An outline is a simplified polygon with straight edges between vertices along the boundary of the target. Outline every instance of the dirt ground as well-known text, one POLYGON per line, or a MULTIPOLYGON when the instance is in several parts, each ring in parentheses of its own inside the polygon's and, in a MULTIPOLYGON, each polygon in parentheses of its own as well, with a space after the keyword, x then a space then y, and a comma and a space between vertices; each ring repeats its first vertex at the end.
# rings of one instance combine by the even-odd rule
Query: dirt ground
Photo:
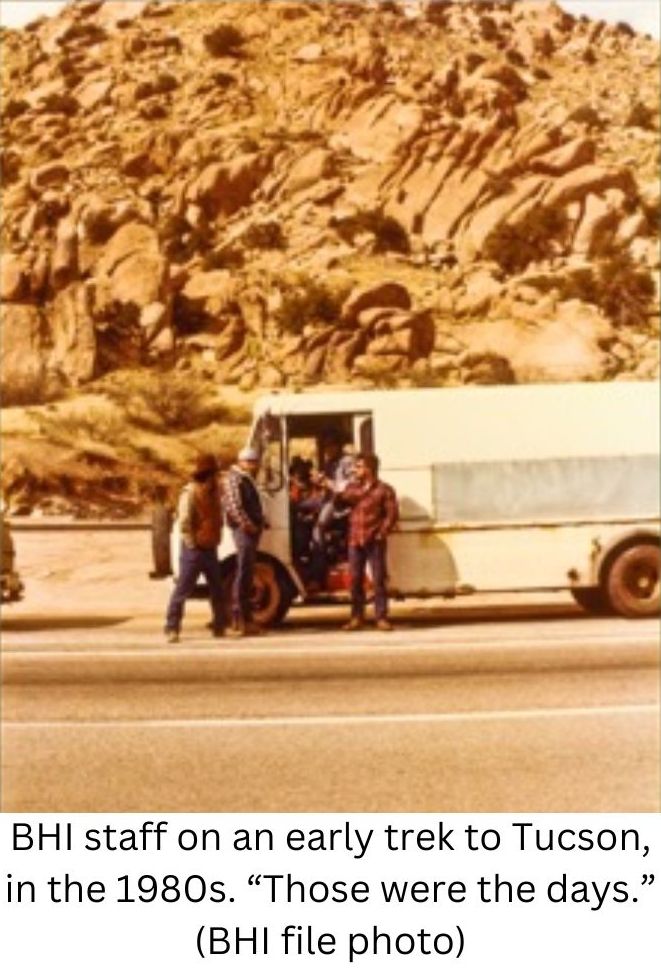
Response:
POLYGON ((141 615, 161 612, 171 588, 170 579, 153 580, 148 576, 151 569, 151 538, 148 530, 22 530, 14 528, 17 568, 26 587, 23 602, 6 607, 7 613, 18 617, 35 613, 62 614, 72 611, 95 613, 141 615))

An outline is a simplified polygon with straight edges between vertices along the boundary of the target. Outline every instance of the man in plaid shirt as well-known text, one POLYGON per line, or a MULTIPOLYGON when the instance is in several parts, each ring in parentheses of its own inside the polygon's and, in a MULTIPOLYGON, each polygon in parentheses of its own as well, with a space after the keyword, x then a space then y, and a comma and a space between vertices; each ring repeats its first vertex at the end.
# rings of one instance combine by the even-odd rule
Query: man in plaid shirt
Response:
POLYGON ((253 447, 246 447, 240 451, 237 463, 230 468, 224 480, 223 501, 225 517, 232 532, 237 554, 236 570, 232 587, 232 626, 228 634, 234 637, 262 634, 262 629, 253 621, 251 600, 258 546, 265 522, 259 493, 254 481, 259 465, 259 454, 253 447))
POLYGON ((387 553, 387 536, 394 529, 399 515, 396 494, 392 487, 378 479, 379 459, 373 454, 359 454, 355 459, 354 478, 339 494, 339 498, 351 507, 349 531, 349 563, 351 578, 351 594, 352 608, 351 619, 343 628, 348 631, 359 630, 364 624, 365 597, 364 586, 366 564, 370 564, 374 589, 376 627, 383 632, 393 630, 388 618, 387 579, 386 557, 387 553))

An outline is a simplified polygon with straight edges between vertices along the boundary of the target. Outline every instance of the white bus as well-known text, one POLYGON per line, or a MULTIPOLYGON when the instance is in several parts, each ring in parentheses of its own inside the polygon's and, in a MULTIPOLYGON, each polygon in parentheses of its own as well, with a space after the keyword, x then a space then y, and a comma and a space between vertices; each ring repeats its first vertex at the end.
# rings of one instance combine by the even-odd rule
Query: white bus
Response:
MULTIPOLYGON (((322 576, 308 577, 305 553, 297 550, 293 519, 297 513, 290 499, 288 472, 293 457, 306 457, 320 467, 323 438, 332 430, 350 451, 375 452, 381 460, 380 477, 395 488, 400 502, 400 521, 388 544, 389 591, 393 599, 451 596, 474 593, 569 591, 583 608, 594 613, 616 613, 628 617, 648 617, 659 612, 659 389, 656 383, 586 383, 572 384, 270 394, 256 401, 250 441, 262 454, 259 477, 269 529, 263 534, 254 594, 255 618, 268 625, 283 619, 293 601, 307 603, 348 599, 348 580, 339 519, 322 576)), ((229 584, 234 558, 231 536, 227 530, 219 552, 229 584)))

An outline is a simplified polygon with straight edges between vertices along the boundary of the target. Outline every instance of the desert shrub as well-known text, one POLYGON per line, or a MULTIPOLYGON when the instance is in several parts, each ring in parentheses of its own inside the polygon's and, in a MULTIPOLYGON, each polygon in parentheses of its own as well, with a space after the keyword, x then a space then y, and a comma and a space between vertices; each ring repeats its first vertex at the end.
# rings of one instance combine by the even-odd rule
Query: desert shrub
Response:
POLYGON ((606 123, 604 119, 594 107, 588 104, 584 104, 577 107, 569 116, 567 120, 583 124, 592 129, 603 129, 606 123))
POLYGON ((281 224, 274 220, 269 220, 259 223, 253 224, 247 228, 241 239, 244 246, 249 249, 268 250, 284 249, 286 243, 281 224))
POLYGON ((521 273, 531 262, 548 259, 564 249, 569 224, 565 212, 559 208, 549 207, 536 207, 516 226, 502 225, 488 237, 483 250, 484 259, 496 261, 507 274, 521 273))
POLYGON ((405 376, 391 371, 385 372, 382 369, 366 367, 361 367, 359 377, 360 383, 379 389, 393 389, 397 387, 400 379, 405 376))
POLYGON ((281 305, 276 314, 276 318, 284 333, 296 335, 301 333, 306 324, 316 322, 333 323, 338 321, 342 304, 346 296, 346 292, 336 290, 326 283, 306 274, 302 274, 297 277, 283 282, 281 287, 282 295, 281 305))
POLYGON ((340 237, 348 243, 353 243, 355 236, 365 232, 373 234, 375 240, 374 253, 394 252, 405 253, 410 253, 410 243, 408 235, 404 228, 395 218, 385 215, 381 209, 361 211, 336 223, 336 229, 340 237))
POLYGON ((628 127, 635 127, 649 131, 655 131, 658 127, 658 112, 653 108, 639 101, 635 101, 631 106, 625 124, 628 127))
POLYGON ((124 443, 126 439, 126 426, 121 417, 114 408, 101 405, 97 406, 92 405, 83 410, 64 407, 47 413, 43 412, 36 415, 41 433, 49 442, 68 447, 85 450, 93 443, 112 452, 112 447, 124 443))
POLYGON ((113 376, 113 381, 104 383, 104 389, 110 398, 123 409, 127 419, 136 426, 145 430, 161 432, 181 432, 199 429, 216 420, 232 421, 231 411, 198 380, 191 376, 175 372, 142 370, 113 376))
POLYGON ((236 56, 244 43, 244 38, 239 29, 232 24, 222 23, 215 28, 204 35, 204 44, 207 51, 214 57, 231 56, 236 56))
POLYGON ((655 292, 654 282, 650 272, 638 266, 627 251, 611 253, 597 262, 593 267, 574 274, 563 282, 562 295, 564 299, 574 298, 597 305, 615 325, 621 327, 646 326, 655 292))
POLYGON ((4 383, 0 384, 0 405, 4 408, 37 405, 54 401, 62 395, 62 389, 55 383, 46 383, 42 376, 27 376, 19 382, 4 383))

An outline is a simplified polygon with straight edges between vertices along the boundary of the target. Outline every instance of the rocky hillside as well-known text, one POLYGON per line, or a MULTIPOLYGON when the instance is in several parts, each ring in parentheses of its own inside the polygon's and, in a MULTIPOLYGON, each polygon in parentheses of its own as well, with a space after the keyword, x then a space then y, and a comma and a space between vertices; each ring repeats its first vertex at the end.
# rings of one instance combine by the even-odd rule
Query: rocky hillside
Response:
POLYGON ((659 44, 626 26, 573 18, 554 3, 419 0, 332 2, 79 2, 23 31, 3 31, 2 383, 6 404, 33 403, 130 367, 159 367, 193 380, 238 385, 243 390, 329 382, 441 384, 647 378, 658 374, 659 44))

